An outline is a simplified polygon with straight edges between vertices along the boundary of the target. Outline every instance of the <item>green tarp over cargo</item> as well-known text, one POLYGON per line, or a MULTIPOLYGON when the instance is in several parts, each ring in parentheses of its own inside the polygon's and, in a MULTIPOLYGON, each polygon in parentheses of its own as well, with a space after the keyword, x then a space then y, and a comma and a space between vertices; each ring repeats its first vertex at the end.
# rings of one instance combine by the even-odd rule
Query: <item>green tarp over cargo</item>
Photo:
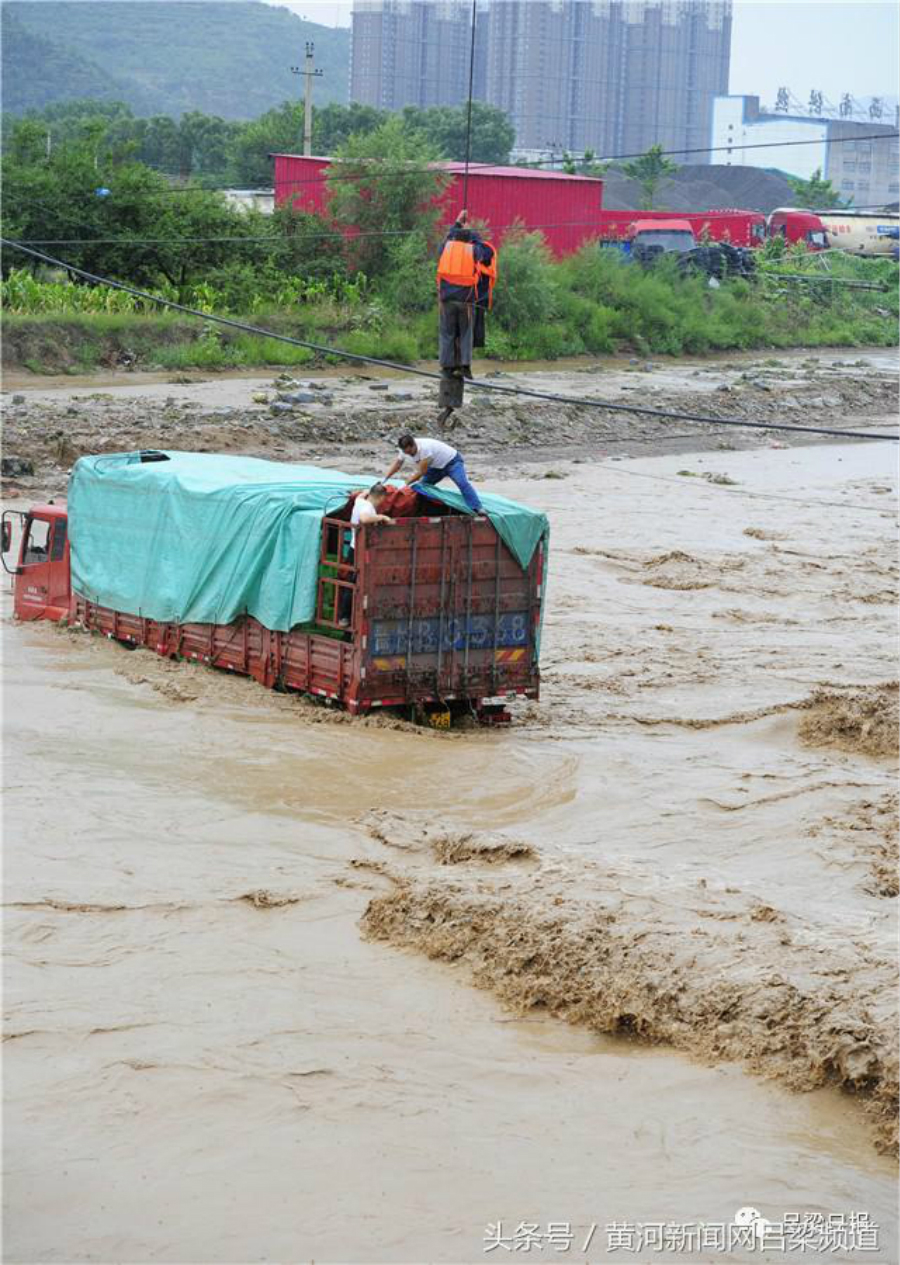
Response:
MULTIPOLYGON (((314 619, 322 517, 345 505, 349 492, 372 485, 376 476, 352 476, 333 470, 240 457, 165 451, 166 460, 142 461, 140 453, 112 454, 80 458, 72 472, 68 500, 73 590, 101 606, 160 621, 226 624, 247 613, 274 631, 285 631, 314 619)), ((484 508, 501 537, 524 568, 549 527, 545 516, 499 496, 483 495, 484 508)), ((468 512, 459 493, 434 486, 427 494, 462 512, 468 512)))

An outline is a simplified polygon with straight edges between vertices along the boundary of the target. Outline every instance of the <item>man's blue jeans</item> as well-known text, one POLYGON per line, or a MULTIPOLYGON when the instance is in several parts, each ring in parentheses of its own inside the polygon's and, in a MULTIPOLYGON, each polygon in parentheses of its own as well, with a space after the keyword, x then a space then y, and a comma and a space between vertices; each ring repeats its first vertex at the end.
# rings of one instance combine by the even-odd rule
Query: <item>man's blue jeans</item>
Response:
POLYGON ((483 513, 483 507, 476 491, 470 482, 461 455, 457 454, 447 465, 439 469, 429 468, 418 482, 425 485, 436 485, 445 478, 450 478, 455 484, 463 497, 468 508, 475 513, 483 513))

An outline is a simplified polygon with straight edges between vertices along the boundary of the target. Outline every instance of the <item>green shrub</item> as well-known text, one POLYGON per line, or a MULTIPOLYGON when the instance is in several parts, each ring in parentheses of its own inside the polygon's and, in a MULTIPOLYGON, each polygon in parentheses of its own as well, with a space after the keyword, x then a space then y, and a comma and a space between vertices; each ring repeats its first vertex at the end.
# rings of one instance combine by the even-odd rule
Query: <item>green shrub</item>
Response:
POLYGON ((306 348, 293 346, 271 338, 241 333, 230 341, 230 348, 237 364, 249 366, 262 364, 296 366, 307 365, 316 360, 316 353, 306 348))
POLYGON ((436 273, 436 251, 430 248, 427 233, 417 232, 389 243, 387 248, 391 257, 390 263, 380 281, 379 292, 392 310, 405 313, 435 312, 437 298, 436 273))
POLYGON ((557 271, 541 233, 516 233, 507 236, 499 253, 499 278, 496 290, 493 320, 506 330, 513 332, 520 331, 523 327, 542 325, 554 318, 557 311, 557 271))
POLYGON ((129 294, 108 286, 91 286, 71 283, 67 281, 39 281, 27 269, 12 269, 0 287, 0 300, 5 311, 24 314, 89 312, 94 313, 129 313, 145 310, 151 306, 129 294))

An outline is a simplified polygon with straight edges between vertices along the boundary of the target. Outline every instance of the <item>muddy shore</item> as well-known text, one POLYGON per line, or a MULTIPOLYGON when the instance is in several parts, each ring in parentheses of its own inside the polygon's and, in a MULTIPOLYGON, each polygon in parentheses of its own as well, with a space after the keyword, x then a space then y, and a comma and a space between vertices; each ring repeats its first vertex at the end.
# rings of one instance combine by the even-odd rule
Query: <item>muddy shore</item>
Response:
MULTIPOLYGON (((68 468, 82 454, 150 447, 245 453, 280 460, 326 462, 377 473, 389 461, 394 440, 402 430, 435 433, 435 383, 389 373, 331 371, 323 375, 246 378, 125 374, 74 383, 61 379, 6 380, 4 398, 6 456, 25 462, 39 480, 62 489, 68 468), (290 403, 279 396, 306 396, 304 403, 290 403)), ((656 360, 593 361, 537 370, 481 367, 486 380, 505 387, 521 385, 537 390, 706 416, 896 433, 898 388, 893 351, 793 354, 768 357, 745 355, 674 363, 656 360)), ((821 437, 694 424, 471 391, 463 409, 452 416, 443 433, 467 454, 476 473, 510 474, 524 462, 620 455, 743 449, 821 441, 821 437)), ((7 495, 32 486, 10 468, 7 495)))
MULTIPOLYGON (((7 808, 7 1146, 17 1158, 7 1185, 7 1248, 16 1260, 478 1260, 488 1221, 726 1220, 748 1202, 773 1219, 790 1210, 835 1214, 866 1208, 883 1228, 877 1261, 895 1261, 896 1033, 896 451, 889 443, 793 443, 789 436, 702 428, 661 435, 656 423, 473 402, 454 433, 482 486, 542 508, 553 524, 540 702, 519 707, 510 731, 438 734, 384 718, 365 724, 233 678, 53 627, 5 626, 11 806, 7 808)), ((230 378, 196 384, 143 383, 35 389, 7 408, 7 449, 35 471, 4 481, 11 505, 64 490, 65 468, 80 452, 163 445, 232 451, 381 472, 398 427, 430 428, 426 387, 389 386, 416 398, 386 401, 371 381, 327 379, 333 401, 287 417, 250 398, 273 385, 230 378)), ((709 412, 896 430, 896 357, 879 353, 729 359, 728 364, 544 370, 538 383, 709 412)))

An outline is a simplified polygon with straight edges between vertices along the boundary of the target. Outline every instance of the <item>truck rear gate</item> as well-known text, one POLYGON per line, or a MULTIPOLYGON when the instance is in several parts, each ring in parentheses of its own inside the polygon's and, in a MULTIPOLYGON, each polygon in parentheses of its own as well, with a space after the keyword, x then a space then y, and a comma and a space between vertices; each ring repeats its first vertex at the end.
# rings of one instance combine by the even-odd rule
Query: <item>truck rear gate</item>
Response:
MULTIPOLYGON (((359 647, 358 676, 354 681, 353 696, 357 708, 417 702, 469 700, 518 693, 538 696, 537 652, 544 544, 537 547, 527 568, 523 570, 487 519, 445 515, 436 517, 402 519, 386 530, 366 528, 357 541, 357 575, 352 624, 354 642, 359 647)), ((323 571, 334 572, 340 540, 347 527, 338 520, 326 519, 323 528, 323 571)), ((319 581, 323 592, 342 581, 325 576, 319 581)), ((350 569, 337 563, 339 577, 350 569)))

